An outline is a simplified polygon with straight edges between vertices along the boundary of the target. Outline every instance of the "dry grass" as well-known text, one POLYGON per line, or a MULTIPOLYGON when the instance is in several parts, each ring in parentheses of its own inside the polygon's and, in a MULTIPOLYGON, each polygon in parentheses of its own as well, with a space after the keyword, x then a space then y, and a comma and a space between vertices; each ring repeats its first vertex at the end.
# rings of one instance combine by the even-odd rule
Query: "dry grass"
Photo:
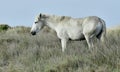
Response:
POLYGON ((0 72, 120 72, 120 27, 118 30, 114 29, 107 31, 107 39, 105 43, 99 45, 95 42, 96 47, 91 51, 88 50, 88 45, 87 47, 86 41, 80 41, 74 42, 76 41, 69 42, 68 46, 64 54, 63 52, 62 54, 60 42, 58 38, 54 35, 50 33, 44 33, 40 32, 39 34, 35 36, 31 36, 29 33, 29 32, 24 31, 16 32, 16 30, 8 30, 6 33, 2 32, 0 34, 0 72))

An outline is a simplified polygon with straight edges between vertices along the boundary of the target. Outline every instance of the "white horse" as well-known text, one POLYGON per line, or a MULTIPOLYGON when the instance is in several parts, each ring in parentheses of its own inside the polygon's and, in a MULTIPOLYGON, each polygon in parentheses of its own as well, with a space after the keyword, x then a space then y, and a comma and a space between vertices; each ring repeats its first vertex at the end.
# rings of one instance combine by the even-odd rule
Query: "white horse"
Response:
POLYGON ((58 38, 62 39, 61 40, 62 50, 64 52, 66 47, 67 41, 70 40, 84 40, 84 39, 86 40, 89 47, 90 48, 94 46, 93 43, 92 39, 94 38, 92 37, 96 37, 101 40, 105 40, 102 38, 105 38, 106 34, 106 27, 105 22, 104 20, 100 18, 95 16, 91 16, 83 18, 73 18, 66 16, 59 16, 53 15, 43 14, 39 14, 35 19, 35 23, 33 25, 31 29, 31 34, 34 35, 42 29, 43 29, 44 26, 47 26, 56 31, 58 38))

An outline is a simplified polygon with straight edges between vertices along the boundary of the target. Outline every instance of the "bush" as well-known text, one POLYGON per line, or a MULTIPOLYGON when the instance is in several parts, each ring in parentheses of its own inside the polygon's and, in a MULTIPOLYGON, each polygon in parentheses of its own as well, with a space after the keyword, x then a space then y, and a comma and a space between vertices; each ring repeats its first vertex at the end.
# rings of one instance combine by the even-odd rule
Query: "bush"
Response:
POLYGON ((4 31, 9 29, 7 28, 10 28, 10 26, 6 24, 0 24, 0 31, 4 31))

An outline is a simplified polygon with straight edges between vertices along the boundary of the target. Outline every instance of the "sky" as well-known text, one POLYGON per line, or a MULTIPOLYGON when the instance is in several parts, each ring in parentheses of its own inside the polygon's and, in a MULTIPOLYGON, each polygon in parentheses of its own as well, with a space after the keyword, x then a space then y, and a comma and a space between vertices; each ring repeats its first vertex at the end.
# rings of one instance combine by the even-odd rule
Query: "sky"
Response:
POLYGON ((111 27, 120 25, 120 0, 0 0, 0 24, 7 24, 11 26, 27 26, 31 27, 34 22, 34 17, 41 13, 53 14, 61 16, 63 15, 66 16, 70 16, 74 18, 80 18, 88 16, 97 16, 105 20, 107 27, 111 27))

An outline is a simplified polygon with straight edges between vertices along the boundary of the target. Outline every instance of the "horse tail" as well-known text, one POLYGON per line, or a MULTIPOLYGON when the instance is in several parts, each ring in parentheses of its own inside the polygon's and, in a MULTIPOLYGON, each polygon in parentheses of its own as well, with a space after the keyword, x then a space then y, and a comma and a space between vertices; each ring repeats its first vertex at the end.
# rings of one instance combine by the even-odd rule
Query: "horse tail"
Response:
POLYGON ((100 40, 104 42, 106 38, 106 25, 105 21, 101 19, 102 27, 102 32, 100 40))

